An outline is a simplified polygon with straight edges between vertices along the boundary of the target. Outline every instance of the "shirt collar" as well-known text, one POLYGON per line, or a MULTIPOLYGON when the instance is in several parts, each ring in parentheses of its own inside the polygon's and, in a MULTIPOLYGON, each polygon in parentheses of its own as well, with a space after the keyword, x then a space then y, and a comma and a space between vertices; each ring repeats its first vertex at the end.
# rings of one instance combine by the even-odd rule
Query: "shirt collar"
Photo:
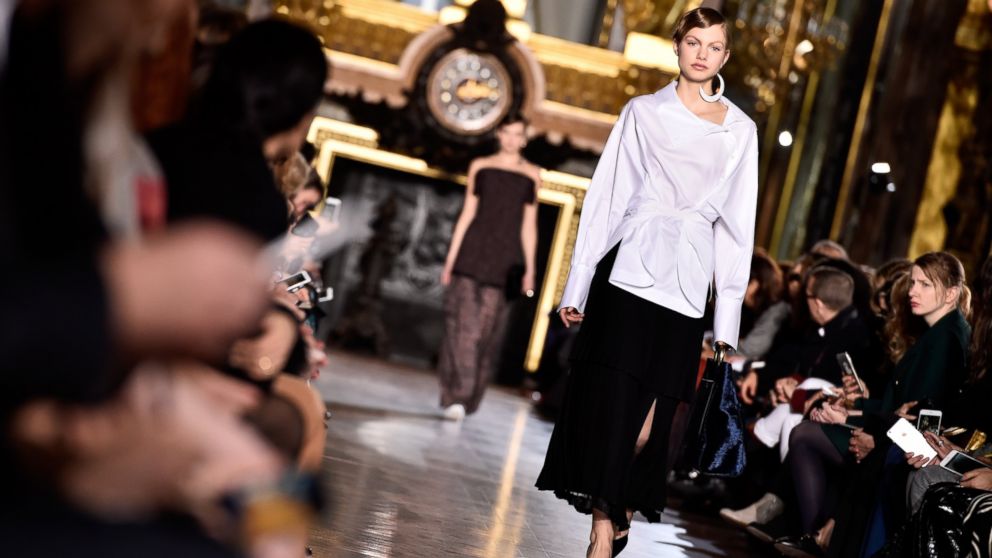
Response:
POLYGON ((659 113, 662 115, 661 122, 666 131, 676 142, 680 143, 714 133, 729 132, 731 127, 749 119, 745 113, 725 97, 721 98, 719 102, 728 107, 728 112, 722 125, 707 121, 693 114, 682 102, 678 97, 676 91, 677 80, 673 81, 652 95, 659 113))

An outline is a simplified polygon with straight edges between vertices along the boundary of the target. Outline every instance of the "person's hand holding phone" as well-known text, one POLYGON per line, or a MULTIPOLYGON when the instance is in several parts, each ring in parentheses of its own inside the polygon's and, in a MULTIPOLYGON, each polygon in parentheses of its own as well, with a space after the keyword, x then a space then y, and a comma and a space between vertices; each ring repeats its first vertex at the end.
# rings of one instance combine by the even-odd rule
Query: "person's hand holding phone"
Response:
POLYGON ((584 314, 579 312, 575 307, 566 307, 559 310, 559 315, 566 328, 570 328, 572 324, 577 324, 582 322, 584 318, 584 314))
POLYGON ((847 374, 842 376, 843 392, 845 398, 852 402, 858 399, 868 397, 868 391, 866 386, 858 379, 852 375, 847 374))
POLYGON ((812 410, 809 417, 815 422, 826 424, 845 424, 848 416, 848 411, 844 405, 839 402, 832 404, 825 404, 818 408, 812 410))
POLYGON ((961 487, 973 488, 986 491, 992 491, 992 469, 983 467, 970 471, 964 473, 961 478, 960 483, 961 487))
POLYGON ((923 437, 932 448, 938 454, 930 460, 924 456, 911 453, 906 454, 908 464, 917 469, 924 467, 937 465, 953 450, 964 451, 953 444, 946 438, 942 436, 937 436, 930 432, 923 432, 923 437))

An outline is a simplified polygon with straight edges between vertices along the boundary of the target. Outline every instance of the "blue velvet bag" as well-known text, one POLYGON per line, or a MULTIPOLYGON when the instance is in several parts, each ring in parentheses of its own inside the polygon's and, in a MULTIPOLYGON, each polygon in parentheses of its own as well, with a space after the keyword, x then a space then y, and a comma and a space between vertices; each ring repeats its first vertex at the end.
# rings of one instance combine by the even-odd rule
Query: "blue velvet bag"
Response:
POLYGON ((746 462, 744 442, 745 434, 738 395, 731 365, 723 360, 724 350, 718 349, 714 359, 709 359, 691 407, 684 439, 683 463, 694 471, 705 475, 721 477, 737 477, 743 473, 746 462))

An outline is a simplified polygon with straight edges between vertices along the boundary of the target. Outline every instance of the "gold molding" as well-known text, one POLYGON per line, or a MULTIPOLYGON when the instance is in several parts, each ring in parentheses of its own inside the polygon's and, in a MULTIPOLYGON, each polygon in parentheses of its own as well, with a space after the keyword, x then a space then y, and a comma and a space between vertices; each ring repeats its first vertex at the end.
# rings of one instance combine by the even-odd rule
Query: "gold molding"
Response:
MULTIPOLYGON (((560 172, 547 170, 541 172, 542 184, 538 191, 538 202, 559 207, 558 217, 552 239, 548 261, 528 344, 524 368, 532 373, 537 370, 542 355, 551 313, 562 294, 570 263, 572 250, 578 230, 579 214, 590 179, 560 172)), ((324 182, 330 184, 335 162, 338 158, 345 158, 391 169, 466 185, 466 175, 450 173, 429 166, 425 161, 381 149, 378 145, 378 135, 375 130, 324 117, 317 117, 308 132, 308 140, 316 145, 319 151, 317 170, 324 182)))
MULTIPOLYGON (((507 27, 533 55, 544 73, 546 100, 614 117, 629 97, 654 92, 676 75, 677 69, 670 56, 671 41, 653 36, 635 36, 628 54, 573 42, 532 32, 522 20, 510 20, 507 27)), ((332 61, 342 61, 347 71, 332 73, 331 85, 341 89, 354 90, 362 80, 356 71, 364 65, 370 70, 371 79, 376 80, 394 73, 408 47, 412 46, 417 37, 440 23, 443 14, 431 13, 398 2, 386 0, 275 0, 276 11, 286 17, 302 21, 314 27, 321 37, 332 61), (350 83, 341 85, 339 77, 350 83)), ((397 93, 390 89, 383 94, 395 103, 397 93)), ((594 142, 605 142, 605 134, 597 134, 594 142)), ((445 9, 463 12, 465 8, 455 5, 445 9)), ((580 138, 587 143, 593 138, 580 138)))
POLYGON ((870 107, 882 52, 885 42, 893 6, 894 0, 885 0, 880 17, 868 70, 860 100, 858 112, 839 193, 835 208, 830 235, 831 239, 838 240, 842 227, 858 161, 868 115, 868 111, 870 107))

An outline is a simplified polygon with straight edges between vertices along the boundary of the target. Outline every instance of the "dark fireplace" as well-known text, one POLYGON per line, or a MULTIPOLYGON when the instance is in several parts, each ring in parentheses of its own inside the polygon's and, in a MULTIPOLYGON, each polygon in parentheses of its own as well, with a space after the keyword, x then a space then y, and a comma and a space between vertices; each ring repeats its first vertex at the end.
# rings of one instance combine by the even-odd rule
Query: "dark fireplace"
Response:
MULTIPOLYGON (((454 224, 460 212, 465 190, 459 183, 391 169, 338 156, 334 161, 329 193, 344 200, 342 212, 361 212, 369 230, 334 253, 325 263, 323 274, 325 284, 335 289, 335 299, 322 307, 328 315, 320 327, 320 335, 327 338, 330 345, 424 368, 434 368, 443 332, 443 289, 439 281, 454 224)), ((503 344, 496 382, 515 385, 523 379, 525 357, 537 306, 538 295, 530 299, 521 297, 508 305, 505 315, 503 344)), ((539 210, 539 236, 537 256, 537 286, 541 288, 559 211, 556 205, 541 204, 539 210)))

